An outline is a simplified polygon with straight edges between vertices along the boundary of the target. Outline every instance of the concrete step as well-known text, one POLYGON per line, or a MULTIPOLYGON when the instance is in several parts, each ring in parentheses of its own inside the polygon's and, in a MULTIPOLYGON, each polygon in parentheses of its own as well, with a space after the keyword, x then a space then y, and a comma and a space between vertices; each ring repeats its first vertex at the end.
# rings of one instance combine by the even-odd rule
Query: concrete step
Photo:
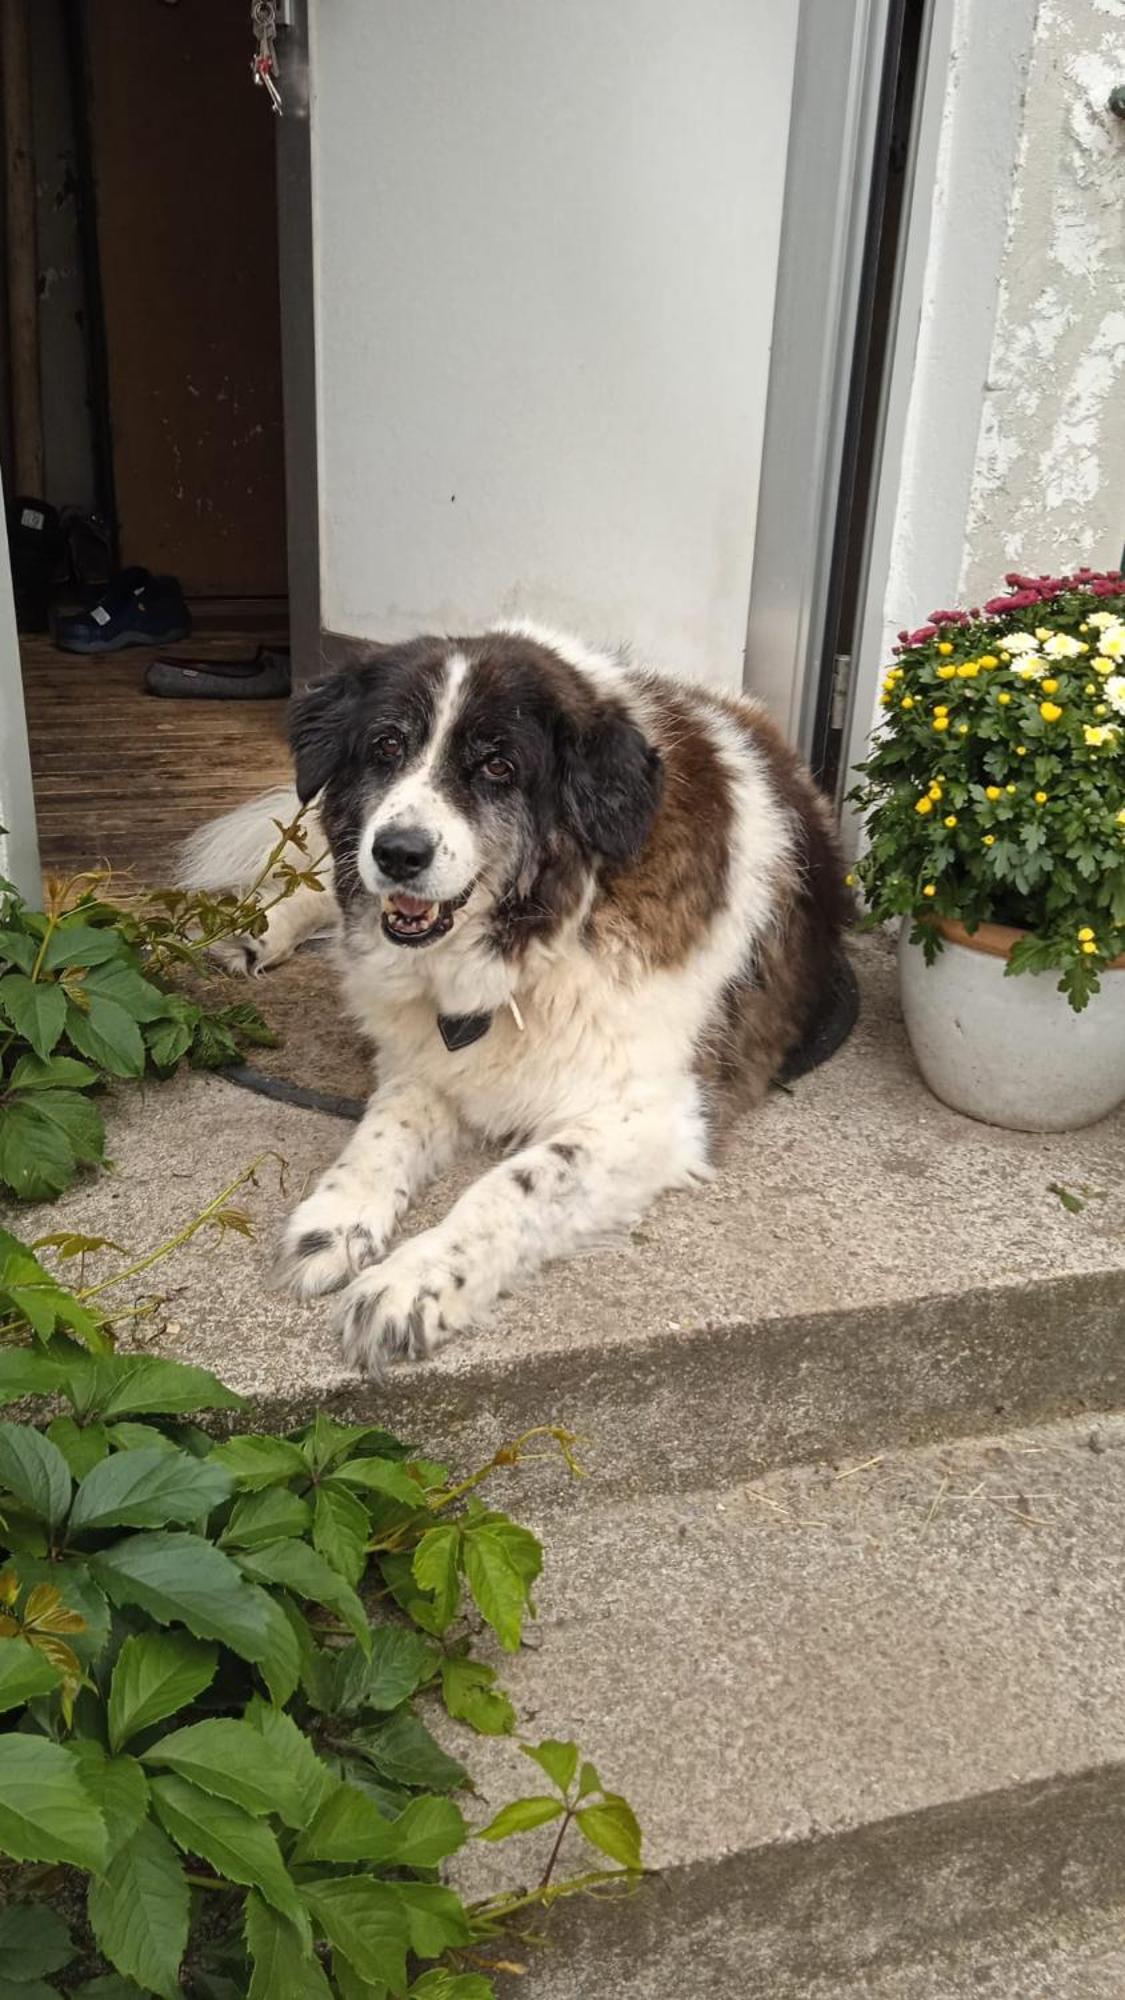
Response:
MULTIPOLYGON (((836 1452, 853 1453, 1125 1405, 1125 1112, 1083 1133, 1043 1136, 1003 1133, 944 1110, 920 1083, 904 1043, 890 959, 878 938, 856 943, 866 1010, 859 1031, 836 1059, 744 1123, 713 1186, 664 1201, 620 1249, 556 1266, 506 1304, 495 1326, 456 1344, 423 1369, 399 1371, 387 1396, 342 1375, 324 1307, 296 1308, 264 1290, 270 1242, 286 1210, 345 1141, 347 1126, 246 1094, 218 1078, 192 1076, 144 1093, 122 1092, 110 1129, 116 1174, 84 1183, 50 1209, 17 1218, 31 1234, 66 1223, 140 1248, 176 1230, 193 1208, 261 1151, 288 1161, 284 1189, 269 1161, 257 1188, 238 1198, 260 1225, 259 1243, 198 1237, 155 1275, 172 1304, 145 1332, 166 1350, 211 1365, 280 1423, 320 1406, 356 1413, 374 1411, 464 1464, 491 1451, 499 1439, 550 1418, 569 1423, 595 1440, 600 1478, 625 1491, 687 1490, 836 1452), (1051 1185, 1090 1190, 1086 1207, 1069 1213, 1051 1185)), ((417 1216, 418 1227, 440 1216, 473 1166, 437 1187, 417 1216)))
MULTIPOLYGON (((526 1735, 572 1736, 637 1807, 660 1879, 615 1909, 581 1907, 559 1916, 559 1951, 537 1959, 519 1991, 547 2000, 573 1995, 783 2000, 857 1991, 908 1994, 895 1971, 972 1948, 974 1959, 1007 1964, 1005 1933, 1024 1922, 1050 1928, 1125 1905, 1125 1659, 1120 1644, 1124 1601, 1125 1419, 1110 1419, 1096 1431, 1070 1424, 940 1447, 884 1452, 873 1465, 804 1467, 715 1492, 568 1511, 551 1495, 535 1520, 549 1553, 536 1646, 503 1669, 526 1735)), ((471 1848, 462 1879, 474 1894, 542 1872, 550 1828, 509 1849, 471 1848)), ((538 1789, 535 1770, 504 1740, 473 1746, 482 1817, 501 1799, 538 1789)))

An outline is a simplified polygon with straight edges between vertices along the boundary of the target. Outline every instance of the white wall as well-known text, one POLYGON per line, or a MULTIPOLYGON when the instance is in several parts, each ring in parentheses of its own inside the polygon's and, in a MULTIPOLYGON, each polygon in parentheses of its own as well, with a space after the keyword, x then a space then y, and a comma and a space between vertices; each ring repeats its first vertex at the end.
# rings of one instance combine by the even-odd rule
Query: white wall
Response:
POLYGON ((390 637, 426 627, 470 628, 517 609, 573 626, 594 638, 623 638, 695 675, 734 686, 741 678, 799 0, 316 0, 313 17, 313 135, 317 260, 323 623, 330 628, 390 637))
POLYGON ((0 875, 13 882, 34 908, 40 906, 42 898, 24 710, 20 657, 15 623, 6 537, 0 537, 0 875))

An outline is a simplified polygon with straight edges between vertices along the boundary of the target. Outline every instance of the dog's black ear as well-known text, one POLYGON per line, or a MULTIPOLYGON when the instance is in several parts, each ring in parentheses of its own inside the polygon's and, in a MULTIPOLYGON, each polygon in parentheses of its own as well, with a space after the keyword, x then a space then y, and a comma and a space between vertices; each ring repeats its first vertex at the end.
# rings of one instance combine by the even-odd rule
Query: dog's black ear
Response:
POLYGON ((341 672, 303 693, 293 702, 290 725, 290 743, 294 755, 297 792, 302 805, 306 805, 322 788, 346 756, 353 741, 356 718, 356 690, 353 675, 341 672))
POLYGON ((660 801, 663 778, 661 758, 636 725, 620 714, 605 711, 591 726, 570 731, 563 752, 563 810, 572 830, 587 848, 620 864, 634 858, 644 845, 660 801))

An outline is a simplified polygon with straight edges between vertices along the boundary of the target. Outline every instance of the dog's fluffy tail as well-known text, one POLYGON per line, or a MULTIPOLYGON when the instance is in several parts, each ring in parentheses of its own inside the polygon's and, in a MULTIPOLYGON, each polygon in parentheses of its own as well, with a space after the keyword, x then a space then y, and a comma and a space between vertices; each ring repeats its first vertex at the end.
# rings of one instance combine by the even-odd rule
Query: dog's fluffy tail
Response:
MULTIPOLYGON (((260 796, 205 824, 183 844, 177 860, 176 879, 179 887, 216 893, 226 891, 245 892, 258 880, 279 839, 278 825, 290 826, 301 809, 297 795, 291 787, 281 787, 260 796)), ((322 845, 315 813, 307 816, 310 850, 316 859, 322 845)), ((297 866, 308 865, 298 849, 290 843, 281 857, 297 866)))

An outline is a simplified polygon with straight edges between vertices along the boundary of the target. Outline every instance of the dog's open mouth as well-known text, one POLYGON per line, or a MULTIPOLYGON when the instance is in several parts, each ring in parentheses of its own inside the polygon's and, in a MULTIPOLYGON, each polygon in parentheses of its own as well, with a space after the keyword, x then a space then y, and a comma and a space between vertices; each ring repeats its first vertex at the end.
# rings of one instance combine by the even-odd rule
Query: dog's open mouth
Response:
POLYGON ((397 892, 383 897, 382 928, 385 936, 397 944, 413 947, 432 943, 447 935, 452 927, 455 914, 467 902, 472 887, 472 883, 460 896, 447 901, 435 902, 397 892))

